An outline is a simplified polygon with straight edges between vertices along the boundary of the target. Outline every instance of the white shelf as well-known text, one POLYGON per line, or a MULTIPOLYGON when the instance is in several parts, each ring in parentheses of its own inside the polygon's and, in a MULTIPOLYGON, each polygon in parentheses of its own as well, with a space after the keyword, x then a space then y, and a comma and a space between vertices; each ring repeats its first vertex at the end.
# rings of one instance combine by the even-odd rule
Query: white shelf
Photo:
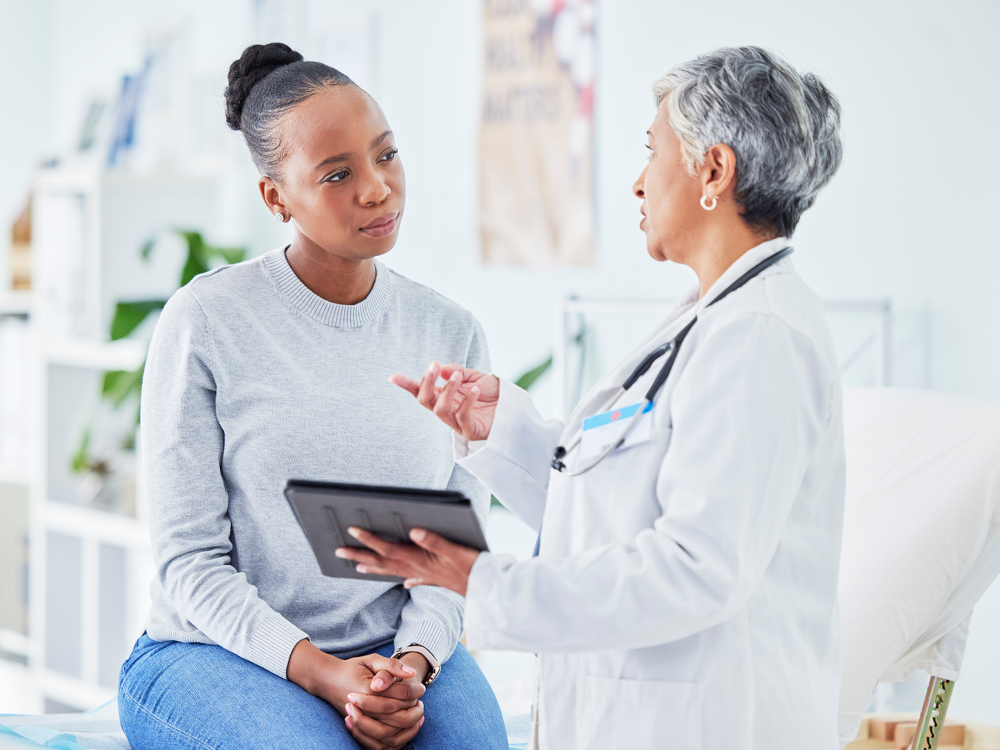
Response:
POLYGON ((94 341, 83 339, 49 339, 45 345, 45 354, 47 362, 51 364, 111 371, 120 370, 136 370, 143 362, 146 356, 148 345, 144 341, 132 339, 123 339, 111 342, 94 341))
POLYGON ((130 549, 146 549, 150 547, 148 528, 145 522, 135 518, 85 506, 50 500, 45 504, 45 525, 48 530, 85 539, 89 539, 130 549))
POLYGON ((30 486, 30 482, 27 470, 22 470, 12 467, 0 466, 0 484, 20 486, 26 487, 30 486))
POLYGON ((32 293, 28 291, 11 291, 0 293, 0 315, 29 315, 31 311, 32 301, 32 293))
POLYGON ((7 653, 25 657, 29 656, 30 648, 30 642, 28 637, 18 632, 0 628, 0 650, 7 653))

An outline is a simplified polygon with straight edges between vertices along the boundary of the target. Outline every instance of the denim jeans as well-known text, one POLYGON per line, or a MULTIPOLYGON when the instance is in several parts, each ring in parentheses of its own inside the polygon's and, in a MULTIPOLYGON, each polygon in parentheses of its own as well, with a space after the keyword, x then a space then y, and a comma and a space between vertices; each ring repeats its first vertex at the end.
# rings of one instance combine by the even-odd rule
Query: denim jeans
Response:
MULTIPOLYGON (((219 646, 153 640, 143 634, 123 666, 119 684, 119 709, 122 726, 133 750, 244 750, 285 748, 297 750, 358 750, 340 714, 322 699, 219 646)), ((424 697, 425 723, 409 746, 418 750, 508 750, 503 717, 490 686, 467 650, 460 644, 424 697)), ((394 647, 390 644, 375 650, 383 656, 390 656, 394 647)))

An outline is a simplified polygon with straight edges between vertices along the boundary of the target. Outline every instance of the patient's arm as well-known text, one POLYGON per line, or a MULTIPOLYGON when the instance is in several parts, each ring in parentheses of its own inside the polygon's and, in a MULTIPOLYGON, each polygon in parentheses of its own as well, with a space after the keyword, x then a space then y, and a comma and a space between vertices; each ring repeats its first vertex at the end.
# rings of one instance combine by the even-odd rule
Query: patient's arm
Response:
POLYGON ((215 362, 206 315, 187 287, 177 292, 165 306, 154 333, 144 372, 142 400, 142 455, 151 541, 158 584, 181 619, 224 648, 284 678, 290 652, 307 635, 261 599, 255 586, 233 564, 233 541, 229 510, 229 493, 221 471, 224 437, 217 415, 215 362))

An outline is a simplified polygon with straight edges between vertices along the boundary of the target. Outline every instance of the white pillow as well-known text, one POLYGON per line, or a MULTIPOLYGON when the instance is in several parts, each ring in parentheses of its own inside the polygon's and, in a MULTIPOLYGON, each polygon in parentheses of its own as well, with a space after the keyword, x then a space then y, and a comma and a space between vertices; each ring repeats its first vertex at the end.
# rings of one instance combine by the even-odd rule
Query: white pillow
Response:
POLYGON ((918 668, 948 680, 959 677, 972 608, 1000 571, 1000 405, 932 391, 875 388, 844 390, 844 412, 847 465, 847 491, 840 582, 843 663, 839 721, 842 746, 853 740, 876 683, 903 681, 918 668))

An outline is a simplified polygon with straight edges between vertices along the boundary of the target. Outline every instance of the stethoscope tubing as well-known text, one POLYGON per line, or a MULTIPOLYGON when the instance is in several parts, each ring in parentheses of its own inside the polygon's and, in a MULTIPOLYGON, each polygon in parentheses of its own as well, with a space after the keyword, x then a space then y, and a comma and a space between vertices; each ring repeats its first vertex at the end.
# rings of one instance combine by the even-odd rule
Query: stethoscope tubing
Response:
MULTIPOLYGON (((611 409, 618 401, 651 367, 656 360, 669 352, 669 356, 647 392, 641 405, 622 433, 596 460, 582 468, 574 471, 569 470, 562 460, 578 447, 582 439, 582 431, 567 449, 562 446, 557 447, 551 464, 552 468, 569 477, 576 477, 587 473, 597 466, 623 443, 639 421, 648 405, 652 403, 669 376, 682 344, 687 335, 699 319, 696 315, 671 341, 650 352, 628 377, 606 409, 611 409)), ((713 305, 758 275, 766 269, 794 252, 792 247, 788 247, 769 257, 749 270, 709 303, 706 307, 713 305)))

